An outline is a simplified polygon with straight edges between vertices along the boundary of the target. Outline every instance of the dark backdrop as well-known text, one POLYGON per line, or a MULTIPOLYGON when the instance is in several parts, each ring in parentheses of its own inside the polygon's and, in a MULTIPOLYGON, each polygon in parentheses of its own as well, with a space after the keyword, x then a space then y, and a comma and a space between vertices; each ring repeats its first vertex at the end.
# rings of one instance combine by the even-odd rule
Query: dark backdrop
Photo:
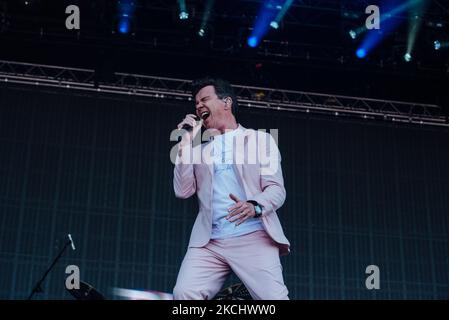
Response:
MULTIPOLYGON (((194 107, 183 102, 90 94, 7 85, 2 82, 0 92, 0 298, 12 299, 25 298, 65 241, 67 232, 73 235, 77 249, 67 252, 45 282, 44 292, 35 298, 69 299, 70 295, 64 289, 66 265, 79 265, 82 280, 90 283, 111 299, 113 287, 144 289, 171 292, 184 254, 197 209, 195 196, 188 200, 175 199, 172 187, 172 165, 168 155, 174 143, 169 141, 170 131, 194 107)), ((287 197, 285 204, 278 212, 292 246, 291 255, 282 258, 285 280, 293 299, 449 298, 449 197, 449 138, 447 129, 403 125, 281 112, 244 109, 238 118, 244 126, 255 128, 278 128, 287 197), (369 291, 365 286, 365 268, 372 264, 379 266, 381 289, 369 291)))

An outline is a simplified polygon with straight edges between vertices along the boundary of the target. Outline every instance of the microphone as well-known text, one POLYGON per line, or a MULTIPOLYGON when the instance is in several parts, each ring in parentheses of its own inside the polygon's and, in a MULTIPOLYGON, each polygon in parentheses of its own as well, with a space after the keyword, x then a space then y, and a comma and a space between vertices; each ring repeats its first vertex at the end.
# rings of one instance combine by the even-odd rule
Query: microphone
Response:
POLYGON ((75 250, 75 246, 70 233, 69 235, 68 233, 68 237, 69 239, 71 244, 72 250, 75 250))
MULTIPOLYGON (((194 130, 193 129, 193 127, 192 126, 188 124, 184 124, 182 127, 182 129, 184 129, 188 131, 194 130)), ((195 115, 195 120, 198 121, 201 119, 200 117, 196 116, 195 115)))

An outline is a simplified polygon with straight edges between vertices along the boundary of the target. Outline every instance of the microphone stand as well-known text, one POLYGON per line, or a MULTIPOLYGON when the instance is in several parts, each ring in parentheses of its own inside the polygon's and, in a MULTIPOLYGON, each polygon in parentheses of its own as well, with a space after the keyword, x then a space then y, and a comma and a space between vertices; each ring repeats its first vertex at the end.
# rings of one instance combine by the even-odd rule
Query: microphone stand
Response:
POLYGON ((27 300, 31 300, 35 293, 39 293, 43 291, 41 286, 48 274, 61 257, 69 245, 72 245, 73 250, 75 250, 71 236, 69 234, 69 240, 67 241, 62 249, 53 261, 49 268, 46 271, 42 277, 36 284, 32 290, 27 300))

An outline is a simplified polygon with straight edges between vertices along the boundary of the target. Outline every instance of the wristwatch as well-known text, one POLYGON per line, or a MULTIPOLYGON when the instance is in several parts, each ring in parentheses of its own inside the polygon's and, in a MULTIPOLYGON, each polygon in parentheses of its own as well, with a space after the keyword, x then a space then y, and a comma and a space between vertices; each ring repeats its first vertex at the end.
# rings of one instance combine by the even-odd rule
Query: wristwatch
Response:
POLYGON ((262 206, 256 201, 252 200, 248 200, 247 202, 253 204, 254 206, 255 211, 255 215, 254 218, 260 218, 262 215, 262 206))

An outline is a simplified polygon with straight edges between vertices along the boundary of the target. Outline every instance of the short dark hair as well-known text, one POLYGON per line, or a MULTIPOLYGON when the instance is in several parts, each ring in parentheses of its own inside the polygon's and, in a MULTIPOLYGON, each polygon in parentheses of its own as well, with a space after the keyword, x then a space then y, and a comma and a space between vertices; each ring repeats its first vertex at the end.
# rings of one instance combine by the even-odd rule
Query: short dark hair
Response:
POLYGON ((238 103, 233 89, 231 85, 228 81, 218 78, 212 78, 206 77, 199 79, 193 80, 191 84, 192 94, 194 101, 198 92, 203 88, 210 85, 213 86, 218 97, 218 98, 223 99, 231 96, 232 102, 232 111, 235 116, 238 112, 238 103))

